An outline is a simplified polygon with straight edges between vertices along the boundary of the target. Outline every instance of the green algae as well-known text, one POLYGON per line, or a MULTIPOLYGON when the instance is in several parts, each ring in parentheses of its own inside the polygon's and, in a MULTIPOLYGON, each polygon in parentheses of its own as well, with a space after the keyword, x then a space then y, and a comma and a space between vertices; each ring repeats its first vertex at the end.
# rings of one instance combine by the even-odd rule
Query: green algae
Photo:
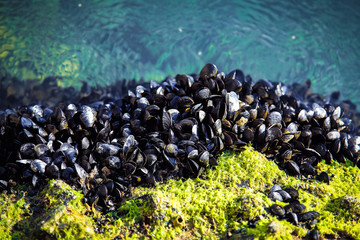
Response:
MULTIPOLYGON (((83 197, 81 193, 72 189, 61 181, 52 180, 49 184, 38 196, 31 198, 23 193, 0 195, 1 206, 0 239, 35 237, 47 237, 59 239, 112 239, 116 237, 123 239, 217 239, 227 238, 234 239, 245 238, 268 239, 290 239, 304 237, 308 230, 285 221, 280 221, 268 214, 268 208, 275 203, 266 196, 272 184, 278 184, 283 187, 291 186, 299 190, 299 201, 307 206, 307 211, 317 211, 321 214, 316 225, 320 234, 324 239, 346 237, 360 240, 360 227, 359 223, 360 209, 360 170, 349 162, 341 164, 334 161, 330 166, 320 161, 316 170, 327 172, 331 179, 330 184, 312 180, 305 180, 289 176, 272 161, 267 160, 263 155, 255 151, 249 146, 242 153, 226 152, 218 158, 219 166, 209 169, 197 179, 170 180, 164 184, 158 184, 152 188, 140 187, 135 189, 133 197, 123 203, 117 211, 104 215, 81 202, 83 197), (39 214, 29 214, 29 205, 33 198, 44 210, 39 214), (249 228, 248 221, 258 221, 254 228, 249 228)), ((276 202, 284 207, 285 203, 276 202)))
POLYGON ((72 190, 70 186, 61 181, 51 180, 48 187, 43 190, 42 194, 45 200, 45 212, 35 220, 36 224, 42 233, 59 238, 71 238, 82 239, 92 237, 94 237, 95 234, 93 226, 93 219, 85 215, 87 209, 81 202, 83 197, 80 192, 72 190))
POLYGON ((17 223, 25 218, 23 214, 28 213, 28 205, 25 200, 23 193, 18 193, 16 194, 1 194, 0 197, 0 239, 11 239, 11 232, 13 228, 17 223))
POLYGON ((3 206, 10 206, 10 209, 2 209, 1 213, 2 215, 0 225, 5 225, 7 220, 12 224, 0 229, 0 238, 3 239, 46 239, 50 238, 63 239, 77 239, 94 238, 95 234, 93 226, 94 219, 85 214, 87 210, 85 206, 81 201, 83 197, 81 193, 72 189, 69 185, 59 180, 51 180, 46 188, 38 195, 34 197, 30 197, 24 192, 16 197, 10 197, 16 194, 4 195, 1 196, 1 202, 8 200, 3 206))
POLYGON ((274 183, 284 181, 286 174, 278 169, 277 165, 251 149, 247 149, 240 154, 226 152, 220 157, 218 166, 207 171, 202 178, 182 180, 170 180, 166 184, 157 186, 153 189, 141 188, 135 190, 135 194, 141 195, 150 194, 157 206, 152 216, 154 220, 148 234, 156 239, 175 237, 180 239, 205 237, 211 239, 216 239, 226 235, 229 229, 239 230, 248 227, 248 222, 259 216, 263 218, 255 229, 247 229, 248 234, 260 237, 264 235, 276 238, 281 230, 281 236, 291 238, 291 234, 295 229, 299 236, 304 236, 306 232, 302 228, 294 226, 286 222, 281 222, 278 233, 273 234, 267 233, 267 225, 276 219, 268 218, 266 210, 272 203, 265 193, 266 189, 271 187, 274 183), (183 225, 174 224, 181 217, 183 225))

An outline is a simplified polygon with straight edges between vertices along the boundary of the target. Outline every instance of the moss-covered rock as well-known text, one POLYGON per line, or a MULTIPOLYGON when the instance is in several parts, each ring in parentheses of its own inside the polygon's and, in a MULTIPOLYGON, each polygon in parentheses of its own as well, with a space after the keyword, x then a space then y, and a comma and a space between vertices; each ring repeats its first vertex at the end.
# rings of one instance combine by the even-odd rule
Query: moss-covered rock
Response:
POLYGON ((26 193, 10 198, 15 195, 2 195, 1 200, 8 200, 8 205, 12 210, 2 209, 1 226, 7 217, 2 218, 5 213, 7 216, 11 214, 10 218, 12 223, 6 231, 0 232, 0 238, 15 238, 28 239, 39 238, 43 239, 66 238, 66 239, 73 238, 79 239, 84 238, 94 237, 95 235, 92 218, 85 215, 86 211, 85 207, 81 202, 82 196, 79 192, 75 191, 68 185, 62 181, 58 180, 52 180, 44 190, 40 194, 35 197, 28 197, 26 193))
MULTIPOLYGON (((272 161, 267 160, 263 155, 248 147, 242 153, 226 152, 218 159, 219 165, 208 170, 197 179, 189 179, 171 180, 163 184, 158 184, 152 188, 140 187, 135 189, 133 197, 125 202, 117 211, 104 215, 92 208, 81 203, 82 194, 72 189, 62 181, 52 180, 48 186, 35 197, 29 197, 25 192, 21 191, 0 195, 1 206, 0 239, 36 237, 63 239, 169 239, 250 239, 254 238, 267 239, 290 239, 305 237, 308 231, 303 225, 296 226, 286 221, 280 221, 275 217, 269 215, 268 209, 274 202, 267 197, 270 187, 275 184, 285 187, 293 187, 299 190, 299 201, 306 205, 307 211, 316 211, 321 213, 316 226, 322 238, 349 238, 360 239, 359 210, 360 188, 360 170, 349 162, 342 164, 334 162, 330 166, 322 162, 317 166, 318 170, 327 172, 331 179, 330 184, 288 176, 272 161)), ((282 202, 275 202, 284 207, 282 202)))
MULTIPOLYGON (((29 204, 26 203, 24 196, 24 192, 19 192, 21 193, 1 194, 0 197, 0 239, 11 239, 12 237, 14 227, 17 223, 26 218, 25 215, 29 213, 29 204)), ((24 235, 20 233, 14 235, 19 238, 20 238, 24 235)))
POLYGON ((36 226, 36 230, 35 234, 40 236, 42 235, 46 235, 57 238, 71 238, 73 237, 77 239, 93 237, 95 234, 93 224, 93 219, 85 215, 86 211, 85 206, 81 203, 82 195, 78 192, 73 190, 66 184, 62 181, 59 180, 50 182, 48 186, 42 192, 44 202, 46 203, 45 208, 43 213, 35 219, 36 226))

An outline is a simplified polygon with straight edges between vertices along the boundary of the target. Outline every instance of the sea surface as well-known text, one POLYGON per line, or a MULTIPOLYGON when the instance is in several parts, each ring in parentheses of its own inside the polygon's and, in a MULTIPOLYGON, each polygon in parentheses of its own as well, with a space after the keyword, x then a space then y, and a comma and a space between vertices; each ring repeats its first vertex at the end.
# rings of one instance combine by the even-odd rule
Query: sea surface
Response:
POLYGON ((262 78, 287 83, 302 82, 311 78, 313 90, 324 95, 339 90, 343 99, 350 99, 360 107, 360 0, 284 0, 229 0, 225 1, 209 0, 154 1, 144 0, 119 1, 111 0, 0 0, 0 77, 9 74, 24 80, 31 79, 43 79, 47 76, 63 76, 60 86, 80 86, 80 81, 87 81, 92 84, 105 85, 120 79, 163 80, 166 76, 181 73, 198 73, 207 62, 215 63, 221 71, 228 72, 238 67, 257 80, 262 78))

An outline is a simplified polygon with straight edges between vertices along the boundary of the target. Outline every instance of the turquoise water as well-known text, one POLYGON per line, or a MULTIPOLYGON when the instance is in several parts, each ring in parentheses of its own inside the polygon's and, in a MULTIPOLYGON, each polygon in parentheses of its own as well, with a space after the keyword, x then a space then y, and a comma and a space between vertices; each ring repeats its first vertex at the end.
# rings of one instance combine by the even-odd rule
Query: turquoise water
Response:
POLYGON ((302 82, 308 78, 312 80, 314 90, 325 95, 340 89, 343 99, 353 99, 360 107, 360 37, 360 1, 339 0, 307 1, 290 0, 284 1, 273 0, 231 1, 154 1, 136 0, 128 1, 100 0, 96 1, 52 0, 15 0, 7 1, 1 0, 0 5, 0 75, 8 74, 24 79, 42 78, 52 75, 65 77, 58 84, 64 86, 79 86, 79 80, 86 80, 94 84, 104 84, 123 78, 149 79, 161 80, 168 75, 199 72, 203 65, 209 62, 216 64, 220 70, 227 72, 236 68, 242 69, 256 80, 262 78, 287 83, 302 82))

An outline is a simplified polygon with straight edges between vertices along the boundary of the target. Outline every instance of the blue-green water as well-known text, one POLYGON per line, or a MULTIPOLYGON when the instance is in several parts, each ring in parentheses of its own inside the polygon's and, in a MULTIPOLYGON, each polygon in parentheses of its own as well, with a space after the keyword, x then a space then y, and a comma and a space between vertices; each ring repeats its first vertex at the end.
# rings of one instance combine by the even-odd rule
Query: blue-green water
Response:
POLYGON ((150 79, 161 80, 168 75, 199 72, 203 65, 209 62, 215 63, 221 71, 227 72, 236 68, 241 68, 255 79, 263 78, 287 83, 302 82, 308 78, 312 80, 314 91, 325 94, 340 90, 343 98, 350 99, 360 105, 360 23, 360 1, 338 0, 308 1, 289 0, 215 1, 156 1, 136 0, 126 1, 104 0, 85 0, 81 1, 69 0, 14 0, 8 1, 0 0, 0 75, 7 73, 22 79, 43 78, 50 75, 55 75, 65 77, 59 85, 70 85, 79 86, 79 80, 87 80, 94 84, 104 84, 123 78, 150 79))

